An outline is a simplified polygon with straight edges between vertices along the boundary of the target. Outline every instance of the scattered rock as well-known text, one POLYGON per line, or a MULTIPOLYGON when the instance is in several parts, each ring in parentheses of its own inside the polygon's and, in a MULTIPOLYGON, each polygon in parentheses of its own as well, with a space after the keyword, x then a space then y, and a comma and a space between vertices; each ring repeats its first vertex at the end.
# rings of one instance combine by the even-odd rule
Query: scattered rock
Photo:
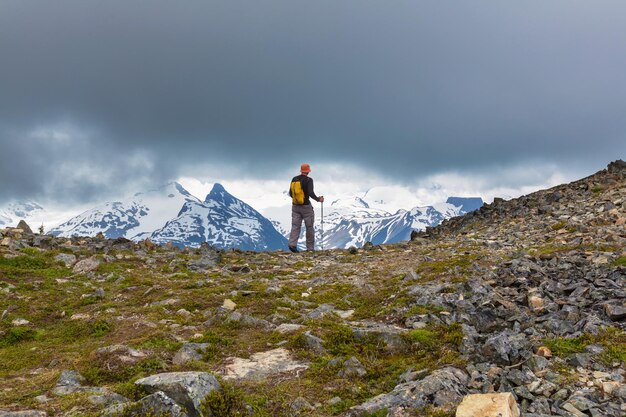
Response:
POLYGON ((225 299, 222 306, 225 309, 230 311, 234 311, 236 308, 236 303, 229 299, 225 299))

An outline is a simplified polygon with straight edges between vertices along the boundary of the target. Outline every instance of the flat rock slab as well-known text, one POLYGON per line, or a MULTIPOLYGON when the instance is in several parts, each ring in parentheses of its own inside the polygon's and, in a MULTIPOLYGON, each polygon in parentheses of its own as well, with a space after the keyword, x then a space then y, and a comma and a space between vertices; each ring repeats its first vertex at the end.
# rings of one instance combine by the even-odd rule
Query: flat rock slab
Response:
POLYGON ((512 394, 508 392, 506 393, 474 394, 465 397, 457 409, 456 413, 456 417, 472 417, 476 416, 487 417, 520 417, 520 411, 512 394))
POLYGON ((224 379, 228 380, 241 379, 258 379, 275 374, 308 368, 308 364, 294 360, 289 351, 283 348, 279 348, 268 351, 254 354, 249 359, 235 358, 230 358, 231 362, 225 369, 224 379))
POLYGON ((300 330, 304 328, 304 326, 299 324, 283 323, 276 327, 275 331, 280 332, 278 333, 285 334, 295 332, 300 330))

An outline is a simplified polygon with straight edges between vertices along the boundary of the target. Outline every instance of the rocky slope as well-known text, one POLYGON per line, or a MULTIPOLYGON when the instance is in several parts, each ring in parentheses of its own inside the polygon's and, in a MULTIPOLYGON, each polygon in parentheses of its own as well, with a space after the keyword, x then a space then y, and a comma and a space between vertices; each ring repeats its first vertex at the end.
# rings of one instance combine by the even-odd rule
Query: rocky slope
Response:
POLYGON ((619 161, 585 179, 509 201, 497 200, 475 212, 414 235, 412 241, 353 249, 305 253, 218 251, 206 246, 182 249, 123 239, 61 238, 29 234, 17 229, 0 229, 0 411, 0 416, 23 415, 167 415, 171 416, 302 415, 452 416, 463 397, 479 393, 508 392, 524 416, 623 416, 626 412, 626 229, 626 163, 619 161))

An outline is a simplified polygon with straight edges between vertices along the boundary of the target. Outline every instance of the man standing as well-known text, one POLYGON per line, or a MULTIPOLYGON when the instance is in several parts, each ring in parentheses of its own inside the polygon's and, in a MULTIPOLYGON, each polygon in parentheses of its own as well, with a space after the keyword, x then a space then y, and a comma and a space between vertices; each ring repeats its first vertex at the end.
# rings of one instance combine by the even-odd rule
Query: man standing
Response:
POLYGON ((292 227, 288 244, 289 248, 292 252, 298 252, 297 245, 301 230, 302 222, 304 220, 306 231, 306 246, 308 251, 313 251, 315 238, 314 225, 314 211, 310 201, 311 198, 321 203, 324 203, 324 197, 315 195, 314 190, 313 179, 308 176, 311 171, 310 165, 305 163, 300 168, 301 174, 293 178, 290 185, 289 195, 292 199, 292 227))

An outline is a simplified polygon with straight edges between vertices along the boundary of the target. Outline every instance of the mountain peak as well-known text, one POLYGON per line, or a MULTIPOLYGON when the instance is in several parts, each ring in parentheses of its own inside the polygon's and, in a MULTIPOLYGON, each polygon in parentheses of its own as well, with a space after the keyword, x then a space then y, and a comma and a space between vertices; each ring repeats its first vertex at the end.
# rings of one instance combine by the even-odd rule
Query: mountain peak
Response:
POLYGON ((226 191, 224 187, 219 183, 215 183, 210 193, 210 194, 225 193, 226 191))
POLYGON ((207 203, 210 201, 218 201, 224 203, 226 203, 233 200, 233 198, 220 183, 214 183, 213 187, 209 193, 206 197, 204 202, 207 203))

